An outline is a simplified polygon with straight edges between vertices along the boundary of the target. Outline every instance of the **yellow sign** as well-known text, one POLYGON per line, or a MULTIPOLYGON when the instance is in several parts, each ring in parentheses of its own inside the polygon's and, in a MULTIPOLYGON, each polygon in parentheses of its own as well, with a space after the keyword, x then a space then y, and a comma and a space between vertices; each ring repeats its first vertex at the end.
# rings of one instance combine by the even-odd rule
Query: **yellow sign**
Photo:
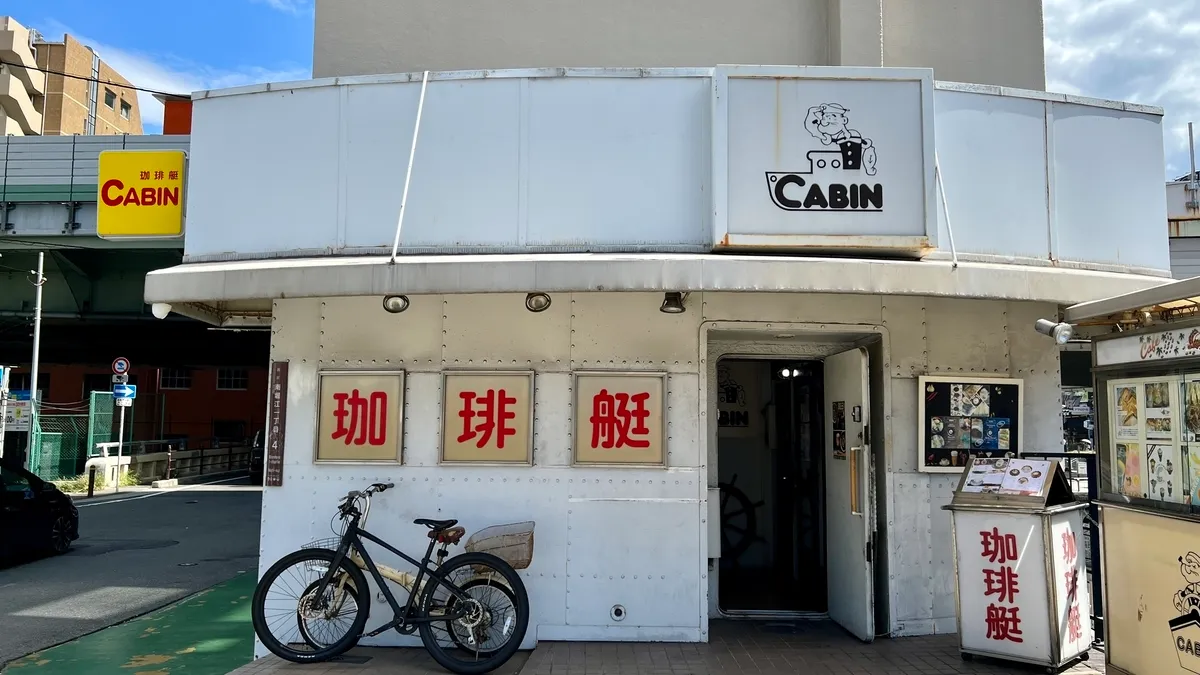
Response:
POLYGON ((1157 515, 1104 505, 1102 511, 1106 627, 1108 634, 1107 653, 1108 663, 1132 675, 1195 675, 1200 672, 1200 523, 1164 515, 1157 515))
POLYGON ((97 235, 103 238, 162 238, 177 237, 183 235, 185 153, 181 151, 142 151, 113 150, 100 152, 97 203, 97 235))
POLYGON ((575 447, 574 463, 580 465, 597 464, 664 465, 664 375, 659 373, 577 373, 575 383, 575 447))
POLYGON ((510 463, 531 464, 533 373, 523 372, 450 372, 444 374, 444 388, 442 462, 510 463))

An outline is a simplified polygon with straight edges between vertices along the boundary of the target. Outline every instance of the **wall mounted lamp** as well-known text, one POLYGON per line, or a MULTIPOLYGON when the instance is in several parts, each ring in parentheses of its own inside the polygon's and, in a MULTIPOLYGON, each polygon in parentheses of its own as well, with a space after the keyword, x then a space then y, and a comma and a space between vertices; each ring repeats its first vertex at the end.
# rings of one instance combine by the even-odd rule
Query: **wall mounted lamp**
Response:
POLYGON ((552 301, 548 294, 539 292, 528 293, 525 300, 525 306, 528 311, 535 313, 539 313, 544 311, 550 307, 552 301))
POLYGON ((387 312, 395 314, 403 312, 409 307, 409 299, 404 295, 390 295, 384 297, 382 303, 383 307, 387 312))

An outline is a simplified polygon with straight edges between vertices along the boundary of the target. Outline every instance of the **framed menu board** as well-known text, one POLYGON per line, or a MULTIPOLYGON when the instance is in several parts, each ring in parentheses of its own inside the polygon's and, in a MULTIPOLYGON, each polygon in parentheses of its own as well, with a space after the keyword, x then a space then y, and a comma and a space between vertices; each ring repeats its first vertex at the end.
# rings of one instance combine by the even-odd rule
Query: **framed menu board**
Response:
POLYGON ((959 473, 967 465, 969 456, 988 458, 1014 458, 1019 456, 1021 441, 1021 413, 1023 406, 1023 379, 967 375, 954 376, 924 376, 918 378, 918 467, 921 472, 942 473, 959 473))

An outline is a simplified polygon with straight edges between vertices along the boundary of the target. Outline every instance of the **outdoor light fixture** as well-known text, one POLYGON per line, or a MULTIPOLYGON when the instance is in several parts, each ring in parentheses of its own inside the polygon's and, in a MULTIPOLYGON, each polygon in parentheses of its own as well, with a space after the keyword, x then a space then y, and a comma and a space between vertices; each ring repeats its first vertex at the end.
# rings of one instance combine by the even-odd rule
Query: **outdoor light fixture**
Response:
POLYGON ((528 293, 525 300, 525 305, 528 311, 535 313, 539 313, 549 308, 551 304, 551 298, 547 293, 528 293))
POLYGON ((383 297, 383 308, 388 312, 394 314, 404 312, 409 306, 409 301, 406 295, 391 295, 383 297))
POLYGON ((687 310, 684 305, 684 294, 680 292, 667 292, 664 297, 664 301, 660 307, 660 312, 671 314, 678 314, 683 313, 687 310))
POLYGON ((152 303, 151 310, 152 314, 155 318, 164 319, 169 315, 172 309, 172 305, 168 303, 152 303))
POLYGON ((1039 333, 1053 338, 1057 344, 1063 345, 1070 341, 1073 335, 1073 328, 1069 323, 1057 322, 1045 319, 1038 319, 1035 323, 1035 330, 1039 333))

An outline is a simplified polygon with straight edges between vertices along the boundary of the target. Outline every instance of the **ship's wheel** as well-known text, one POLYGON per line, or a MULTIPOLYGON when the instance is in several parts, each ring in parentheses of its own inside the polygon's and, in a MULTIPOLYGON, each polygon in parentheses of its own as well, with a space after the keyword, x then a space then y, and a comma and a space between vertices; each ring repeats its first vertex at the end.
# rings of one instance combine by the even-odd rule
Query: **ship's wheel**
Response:
POLYGON ((758 535, 756 511, 765 504, 764 500, 752 503, 745 493, 735 486, 738 474, 734 474, 728 483, 719 483, 721 514, 721 557, 736 565, 737 559, 755 543, 764 540, 758 535))

